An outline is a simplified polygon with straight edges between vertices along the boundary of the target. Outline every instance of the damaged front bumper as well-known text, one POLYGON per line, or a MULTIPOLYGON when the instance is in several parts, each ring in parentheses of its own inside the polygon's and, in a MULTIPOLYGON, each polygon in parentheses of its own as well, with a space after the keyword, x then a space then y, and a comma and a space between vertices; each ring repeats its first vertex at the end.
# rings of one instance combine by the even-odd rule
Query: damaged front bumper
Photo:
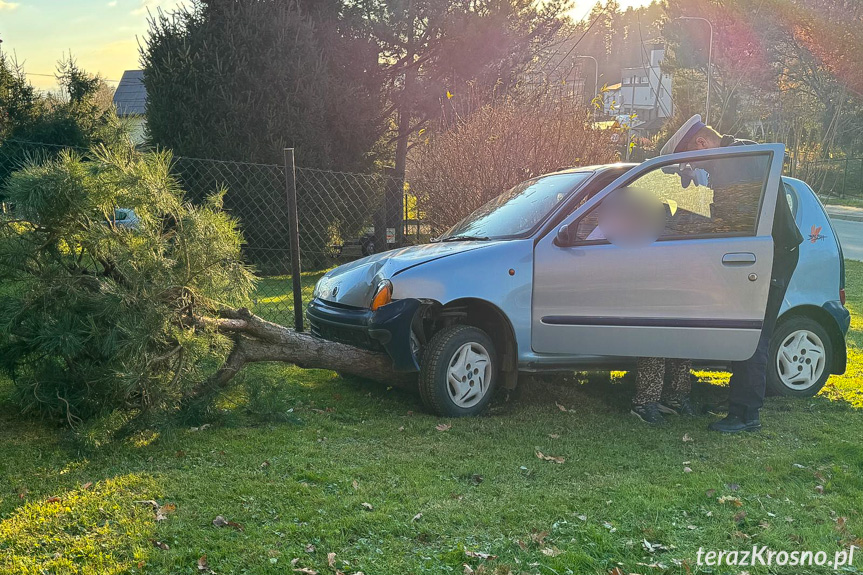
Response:
POLYGON ((418 299, 406 299, 396 300, 373 311, 369 309, 342 305, 316 298, 310 302, 307 311, 312 335, 325 339, 377 351, 384 351, 391 357, 395 371, 404 372, 415 372, 420 369, 411 345, 411 332, 413 320, 422 304, 418 299))

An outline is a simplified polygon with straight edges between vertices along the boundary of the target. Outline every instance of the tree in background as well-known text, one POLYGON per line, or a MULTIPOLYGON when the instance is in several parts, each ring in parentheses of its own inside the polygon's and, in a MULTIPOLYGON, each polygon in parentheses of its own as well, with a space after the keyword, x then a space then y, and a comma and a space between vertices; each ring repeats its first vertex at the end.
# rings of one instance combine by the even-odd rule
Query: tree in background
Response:
POLYGON ((453 111, 466 115, 476 97, 488 101, 514 87, 529 65, 564 23, 563 15, 570 5, 569 0, 552 0, 540 3, 529 0, 364 0, 345 3, 360 14, 379 50, 393 119, 386 143, 393 144, 394 182, 387 200, 388 226, 401 230, 402 192, 409 148, 416 142, 415 136, 429 128, 433 129, 453 119, 453 111))
POLYGON ((859 154, 863 149, 861 110, 863 103, 863 75, 855 63, 863 45, 860 24, 863 20, 863 7, 843 0, 764 0, 760 2, 700 0, 665 0, 670 23, 663 30, 671 46, 668 66, 675 75, 675 99, 678 124, 691 113, 701 112, 706 86, 708 31, 707 26, 689 22, 685 27, 673 19, 682 15, 707 17, 714 25, 714 64, 712 69, 711 120, 721 131, 784 141, 798 159, 826 157, 834 153, 859 154))
POLYGON ((610 163, 618 160, 612 131, 592 128, 590 121, 590 111, 577 102, 549 98, 518 103, 511 100, 493 105, 486 104, 445 130, 435 132, 414 151, 409 180, 418 197, 418 206, 434 233, 440 233, 485 203, 518 183, 530 178, 567 167, 610 163))
POLYGON ((366 39, 355 34, 355 26, 337 0, 314 2, 270 0, 196 0, 167 15, 160 12, 150 19, 150 28, 141 54, 148 97, 147 124, 152 143, 184 156, 282 164, 284 147, 295 147, 298 166, 339 170, 366 170, 374 160, 370 153, 383 123, 382 87, 376 47, 366 39))
POLYGON ((86 148, 97 143, 114 141, 125 134, 122 123, 114 113, 110 101, 104 94, 110 90, 102 79, 88 74, 79 67, 73 57, 69 56, 57 63, 57 80, 61 90, 57 93, 40 94, 27 81, 22 67, 0 50, 0 147, 2 154, 0 161, 0 186, 31 154, 53 155, 64 146, 86 148))

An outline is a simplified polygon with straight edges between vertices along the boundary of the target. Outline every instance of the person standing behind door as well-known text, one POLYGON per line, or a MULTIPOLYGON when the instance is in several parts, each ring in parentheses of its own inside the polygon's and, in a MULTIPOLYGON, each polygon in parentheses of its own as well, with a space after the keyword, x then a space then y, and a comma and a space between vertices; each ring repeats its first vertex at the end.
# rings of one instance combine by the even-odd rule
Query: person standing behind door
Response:
MULTIPOLYGON (((743 431, 754 431, 761 428, 760 411, 765 398, 769 343, 788 284, 796 267, 799 255, 798 247, 803 240, 784 195, 778 193, 772 231, 774 254, 771 283, 762 330, 754 355, 746 361, 731 362, 731 372, 728 415, 723 419, 710 424, 707 429, 724 433, 737 433, 743 431)), ((739 140, 730 135, 723 136, 702 122, 700 115, 695 115, 678 130, 660 151, 661 155, 715 148, 756 144, 748 140, 739 140)), ((712 173, 711 181, 732 180, 740 174, 712 173)), ((721 184, 713 188, 721 193, 721 184)))

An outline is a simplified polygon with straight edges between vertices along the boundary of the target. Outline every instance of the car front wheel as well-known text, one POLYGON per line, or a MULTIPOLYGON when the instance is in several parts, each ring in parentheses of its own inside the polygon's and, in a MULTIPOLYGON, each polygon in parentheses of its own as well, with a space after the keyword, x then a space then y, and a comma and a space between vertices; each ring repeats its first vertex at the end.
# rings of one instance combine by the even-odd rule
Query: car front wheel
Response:
POLYGON ((424 404, 432 411, 440 415, 451 417, 460 417, 477 415, 485 409, 490 401, 497 383, 497 354, 491 339, 482 329, 465 325, 456 325, 445 328, 434 335, 424 350, 419 380, 420 393, 424 404))
POLYGON ((829 377, 834 353, 831 339, 825 329, 815 319, 800 316, 792 318, 778 325, 771 339, 767 381, 771 391, 781 395, 803 397, 813 396, 819 392, 829 377))

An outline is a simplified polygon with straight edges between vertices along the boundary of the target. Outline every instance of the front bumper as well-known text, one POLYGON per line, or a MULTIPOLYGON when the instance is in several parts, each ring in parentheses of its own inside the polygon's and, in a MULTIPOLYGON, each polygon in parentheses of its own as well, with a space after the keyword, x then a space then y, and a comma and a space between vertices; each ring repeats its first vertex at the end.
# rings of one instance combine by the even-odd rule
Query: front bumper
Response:
POLYGON ((394 371, 407 372, 415 372, 420 369, 411 347, 411 325, 421 302, 415 299, 406 299, 396 300, 374 311, 368 309, 345 306, 315 298, 310 303, 307 310, 312 335, 325 339, 376 351, 384 351, 392 358, 394 371))

